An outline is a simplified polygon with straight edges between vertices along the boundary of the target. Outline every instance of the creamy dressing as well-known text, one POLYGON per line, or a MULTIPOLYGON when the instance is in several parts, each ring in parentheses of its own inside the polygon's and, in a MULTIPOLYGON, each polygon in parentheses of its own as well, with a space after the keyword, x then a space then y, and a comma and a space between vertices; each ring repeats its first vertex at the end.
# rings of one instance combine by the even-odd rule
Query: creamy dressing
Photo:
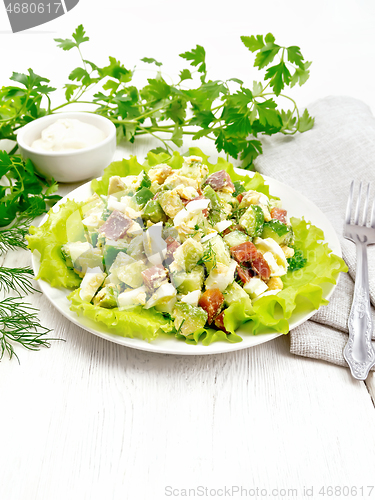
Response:
POLYGON ((96 145, 104 140, 106 136, 104 132, 95 126, 81 121, 77 119, 59 119, 41 132, 41 137, 32 143, 31 147, 36 150, 48 152, 56 152, 73 151, 96 145))

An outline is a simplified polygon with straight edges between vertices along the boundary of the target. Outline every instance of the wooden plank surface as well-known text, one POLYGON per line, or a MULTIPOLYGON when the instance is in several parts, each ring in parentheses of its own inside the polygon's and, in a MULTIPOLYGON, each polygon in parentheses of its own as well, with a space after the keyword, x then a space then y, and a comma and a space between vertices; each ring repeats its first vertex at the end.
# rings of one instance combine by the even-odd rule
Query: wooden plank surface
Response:
MULTIPOLYGON (((261 346, 229 354, 191 357, 152 354, 112 344, 77 327, 60 315, 42 295, 36 294, 29 298, 40 310, 41 323, 54 329, 54 336, 66 339, 38 352, 19 351, 21 363, 4 361, 0 364, 1 425, 0 468, 1 497, 8 500, 91 499, 164 499, 170 486, 176 489, 204 487, 215 489, 236 486, 245 488, 296 489, 301 499, 304 487, 314 487, 314 498, 321 486, 367 486, 372 484, 375 459, 375 410, 369 392, 374 390, 372 374, 367 386, 352 379, 347 369, 291 355, 287 335, 261 346)), ((30 264, 30 254, 20 251, 7 254, 3 264, 11 267, 30 264)), ((281 493, 272 498, 289 498, 281 493)))

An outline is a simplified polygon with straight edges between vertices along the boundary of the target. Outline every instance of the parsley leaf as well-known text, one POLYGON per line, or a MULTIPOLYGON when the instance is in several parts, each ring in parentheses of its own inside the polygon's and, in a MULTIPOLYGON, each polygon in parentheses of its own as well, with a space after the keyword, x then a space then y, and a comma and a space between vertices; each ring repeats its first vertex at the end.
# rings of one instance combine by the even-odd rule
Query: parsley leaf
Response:
POLYGON ((185 80, 192 79, 193 79, 192 75, 190 71, 191 70, 185 69, 180 72, 180 80, 181 82, 185 80))
POLYGON ((291 81, 291 75, 285 63, 281 61, 280 63, 269 68, 266 72, 265 76, 265 80, 270 80, 270 85, 274 91, 276 96, 278 96, 287 84, 288 86, 291 81))
POLYGON ((298 131, 300 132, 304 132, 309 130, 313 127, 314 123, 315 120, 309 114, 307 110, 308 109, 305 109, 298 123, 298 131))
POLYGON ((33 214, 33 218, 49 209, 49 205, 54 203, 62 197, 52 194, 57 190, 57 185, 53 179, 49 181, 40 174, 34 170, 34 166, 30 160, 24 161, 18 156, 11 156, 4 151, 0 151, 0 177, 6 176, 8 183, 4 186, 0 186, 0 227, 4 227, 9 225, 22 213, 33 214))
POLYGON ((195 49, 180 54, 180 57, 185 59, 189 61, 192 66, 197 67, 198 72, 203 73, 201 78, 203 82, 205 80, 206 70, 206 64, 205 60, 206 54, 205 50, 201 45, 197 45, 195 49))
POLYGON ((85 36, 86 34, 83 25, 79 25, 75 31, 72 36, 74 40, 68 39, 53 39, 58 43, 58 47, 66 51, 68 51, 75 47, 79 48, 80 45, 85 42, 89 41, 89 37, 85 36))
POLYGON ((263 37, 262 35, 258 35, 256 36, 241 36, 241 39, 243 43, 251 52, 255 52, 263 48, 265 44, 264 45, 263 37))
POLYGON ((300 48, 297 46, 291 46, 287 48, 288 59, 290 62, 295 64, 301 68, 304 69, 303 57, 301 53, 300 48))
POLYGON ((140 60, 148 64, 154 64, 159 67, 161 67, 163 63, 159 62, 153 58, 151 58, 145 57, 140 60))
POLYGON ((294 255, 290 258, 287 259, 288 263, 288 270, 293 272, 294 271, 301 269, 306 266, 307 260, 304 256, 302 250, 298 249, 299 248, 294 248, 294 255))

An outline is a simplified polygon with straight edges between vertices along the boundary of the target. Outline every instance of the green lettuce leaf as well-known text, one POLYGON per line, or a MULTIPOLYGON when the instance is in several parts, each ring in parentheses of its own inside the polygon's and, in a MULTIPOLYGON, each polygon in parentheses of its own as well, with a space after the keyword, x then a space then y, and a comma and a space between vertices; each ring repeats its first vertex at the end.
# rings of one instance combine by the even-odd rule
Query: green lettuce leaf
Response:
POLYGON ((59 205, 59 209, 56 213, 52 208, 48 213, 48 217, 45 223, 39 227, 31 226, 29 229, 29 235, 27 235, 28 247, 31 251, 38 251, 40 255, 40 267, 36 279, 42 279, 46 281, 53 287, 62 287, 72 289, 78 288, 82 279, 72 270, 67 267, 61 253, 61 246, 68 242, 66 226, 67 219, 73 214, 79 210, 83 203, 78 203, 70 199, 66 203, 59 205))
POLYGON ((107 327, 109 332, 125 337, 138 338, 149 341, 156 339, 161 332, 168 333, 173 331, 173 326, 170 320, 166 319, 164 316, 153 309, 148 310, 144 309, 140 306, 130 310, 119 310, 118 308, 108 309, 103 308, 84 301, 79 297, 79 289, 75 289, 67 298, 72 302, 71 310, 94 321, 103 324, 107 327))

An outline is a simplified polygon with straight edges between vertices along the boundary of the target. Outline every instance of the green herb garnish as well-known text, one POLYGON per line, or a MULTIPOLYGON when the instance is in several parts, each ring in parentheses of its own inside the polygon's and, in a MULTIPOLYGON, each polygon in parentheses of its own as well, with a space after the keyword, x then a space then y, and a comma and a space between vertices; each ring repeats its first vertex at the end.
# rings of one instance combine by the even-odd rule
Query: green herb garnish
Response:
POLYGON ((254 159, 263 152, 259 136, 278 133, 293 134, 311 129, 315 121, 306 110, 301 114, 294 99, 283 93, 284 89, 298 84, 303 85, 309 77, 310 62, 305 61, 298 46, 283 47, 277 44, 273 35, 242 36, 241 41, 255 57, 254 67, 260 70, 266 70, 263 82, 255 81, 250 89, 241 79, 211 80, 208 75, 205 48, 199 45, 189 51, 180 54, 180 58, 191 66, 180 69, 178 81, 173 82, 162 73, 162 63, 151 57, 142 57, 141 62, 147 64, 153 73, 144 86, 136 86, 133 78, 139 68, 129 69, 121 62, 110 56, 108 66, 101 66, 84 58, 81 46, 90 40, 81 24, 69 38, 55 40, 60 48, 65 51, 76 50, 82 63, 70 72, 65 88, 65 101, 52 108, 51 95, 56 89, 49 86, 49 79, 35 74, 30 68, 27 74, 13 73, 11 80, 16 84, 0 89, 0 138, 15 139, 17 130, 30 121, 45 115, 54 113, 69 105, 78 104, 81 109, 89 103, 89 110, 108 118, 116 125, 118 141, 124 140, 133 143, 138 136, 149 135, 156 138, 163 144, 153 152, 171 152, 175 146, 182 147, 183 135, 191 135, 195 139, 207 137, 215 142, 217 150, 242 161, 242 167, 251 169, 254 159), (274 97, 285 98, 293 107, 287 110, 279 109, 274 97), (96 92, 92 100, 92 91, 96 92))
POLYGON ((244 186, 244 181, 235 181, 233 182, 235 190, 233 194, 233 197, 237 197, 240 194, 244 192, 246 192, 246 190, 244 186))
POLYGON ((25 294, 38 291, 32 286, 31 280, 34 276, 34 272, 30 267, 18 268, 14 268, 0 267, 0 292, 5 291, 5 292, 16 291, 20 290, 25 294))
POLYGON ((45 336, 52 331, 41 325, 37 315, 38 310, 29 304, 24 302, 24 297, 9 297, 0 301, 0 362, 7 351, 10 360, 14 356, 20 361, 14 350, 14 343, 20 344, 30 350, 38 350, 42 346, 49 347, 52 339, 45 336))
POLYGON ((307 260, 304 256, 303 251, 297 248, 294 248, 294 255, 290 258, 287 259, 289 265, 288 270, 293 271, 291 272, 301 269, 306 266, 307 260))
POLYGON ((49 181, 43 176, 35 171, 31 160, 23 161, 19 156, 7 154, 5 151, 0 151, 0 178, 7 179, 0 186, 0 227, 9 226, 21 212, 24 219, 25 217, 25 212, 30 219, 30 214, 34 217, 47 211, 48 206, 52 205, 62 197, 54 194, 58 187, 57 183, 53 180, 49 181))
POLYGON ((213 248, 211 242, 209 242, 205 251, 202 257, 198 260, 197 265, 203 265, 207 262, 212 262, 212 269, 216 268, 217 264, 216 259, 216 253, 213 248))
POLYGON ((264 227, 268 227, 274 231, 277 235, 277 236, 281 237, 290 232, 290 227, 283 223, 283 222, 274 219, 264 223, 264 227))

